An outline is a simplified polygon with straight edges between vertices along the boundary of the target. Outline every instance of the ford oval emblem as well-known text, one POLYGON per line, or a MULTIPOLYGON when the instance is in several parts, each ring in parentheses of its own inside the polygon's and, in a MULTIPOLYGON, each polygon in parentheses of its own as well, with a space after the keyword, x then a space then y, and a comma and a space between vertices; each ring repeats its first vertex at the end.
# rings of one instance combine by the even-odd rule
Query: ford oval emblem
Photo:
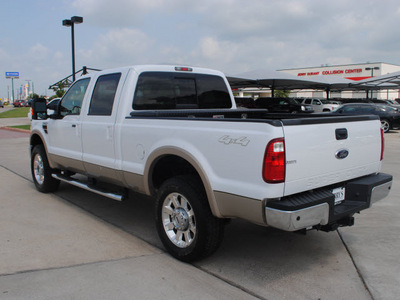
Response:
POLYGON ((340 151, 336 152, 335 157, 338 159, 342 159, 346 158, 349 154, 349 151, 345 149, 341 149, 343 150, 338 150, 340 151))

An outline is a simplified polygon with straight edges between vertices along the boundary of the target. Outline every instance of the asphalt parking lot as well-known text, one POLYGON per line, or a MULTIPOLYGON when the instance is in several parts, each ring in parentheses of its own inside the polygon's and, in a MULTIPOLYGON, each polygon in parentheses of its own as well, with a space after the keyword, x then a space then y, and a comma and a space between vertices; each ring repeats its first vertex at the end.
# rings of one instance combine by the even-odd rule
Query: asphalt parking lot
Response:
POLYGON ((153 200, 132 193, 129 200, 121 203, 63 184, 55 194, 44 195, 36 191, 30 177, 27 134, 8 136, 0 129, 0 242, 0 299, 152 299, 163 297, 182 299, 190 298, 205 299, 397 299, 400 292, 400 222, 398 216, 400 212, 399 160, 400 134, 397 130, 386 134, 386 153, 382 171, 393 175, 395 179, 390 196, 357 216, 355 226, 328 233, 313 231, 303 235, 258 226, 235 219, 226 227, 224 240, 220 249, 213 256, 195 264, 185 264, 175 260, 165 253, 158 239, 153 221, 153 200))

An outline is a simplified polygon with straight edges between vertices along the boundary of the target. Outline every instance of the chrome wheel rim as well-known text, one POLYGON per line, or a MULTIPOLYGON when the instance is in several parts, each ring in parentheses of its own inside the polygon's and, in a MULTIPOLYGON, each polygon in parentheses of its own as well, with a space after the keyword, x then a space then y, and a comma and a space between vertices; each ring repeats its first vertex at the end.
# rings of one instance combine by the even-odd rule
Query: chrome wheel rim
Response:
POLYGON ((40 185, 42 185, 44 182, 44 167, 42 157, 38 154, 36 154, 34 158, 33 167, 34 175, 36 182, 40 185))
POLYGON ((170 193, 164 200, 162 210, 161 212, 162 216, 163 227, 166 234, 170 241, 176 246, 180 248, 185 248, 191 245, 195 239, 197 233, 196 230, 196 222, 194 212, 192 207, 189 202, 182 194, 176 193, 170 193))
POLYGON ((383 120, 382 122, 381 120, 381 126, 384 132, 385 132, 389 131, 390 127, 390 125, 387 121, 383 120))

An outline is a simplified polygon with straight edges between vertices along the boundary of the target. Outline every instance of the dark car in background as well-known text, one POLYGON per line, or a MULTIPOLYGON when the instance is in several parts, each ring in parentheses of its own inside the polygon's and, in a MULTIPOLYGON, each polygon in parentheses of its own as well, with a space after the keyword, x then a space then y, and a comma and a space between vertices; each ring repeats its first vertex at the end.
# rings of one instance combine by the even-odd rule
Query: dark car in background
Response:
POLYGON ((373 99, 372 102, 376 104, 384 105, 388 105, 394 107, 398 109, 400 109, 400 104, 397 102, 393 100, 385 100, 373 99))
POLYGON ((257 108, 266 108, 269 112, 276 113, 310 113, 315 112, 311 106, 300 104, 297 100, 290 98, 272 98, 262 97, 255 100, 257 108))
POLYGON ((256 103, 254 99, 250 97, 234 97, 235 101, 238 108, 247 108, 251 109, 256 108, 256 103))
POLYGON ((347 115, 368 115, 372 114, 374 115, 378 115, 380 119, 382 128, 385 133, 391 129, 400 127, 400 113, 398 109, 390 106, 386 105, 379 104, 379 105, 367 103, 353 103, 349 104, 345 104, 339 107, 334 113, 342 114, 347 115))

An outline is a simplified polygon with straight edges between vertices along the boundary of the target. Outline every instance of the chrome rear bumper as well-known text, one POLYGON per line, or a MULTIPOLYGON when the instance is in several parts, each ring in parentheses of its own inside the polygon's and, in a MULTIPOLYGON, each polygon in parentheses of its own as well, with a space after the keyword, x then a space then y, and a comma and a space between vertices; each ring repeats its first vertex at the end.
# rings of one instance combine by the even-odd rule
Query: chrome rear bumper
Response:
POLYGON ((299 195, 291 196, 284 198, 280 201, 272 202, 267 202, 265 209, 265 217, 267 225, 287 231, 295 231, 315 226, 322 226, 335 223, 343 225, 340 220, 350 217, 355 213, 370 207, 374 203, 388 196, 392 185, 392 175, 381 174, 372 175, 344 183, 346 187, 346 197, 344 201, 338 205, 334 205, 334 194, 329 195, 330 191, 326 190, 312 193, 303 193, 299 195))

